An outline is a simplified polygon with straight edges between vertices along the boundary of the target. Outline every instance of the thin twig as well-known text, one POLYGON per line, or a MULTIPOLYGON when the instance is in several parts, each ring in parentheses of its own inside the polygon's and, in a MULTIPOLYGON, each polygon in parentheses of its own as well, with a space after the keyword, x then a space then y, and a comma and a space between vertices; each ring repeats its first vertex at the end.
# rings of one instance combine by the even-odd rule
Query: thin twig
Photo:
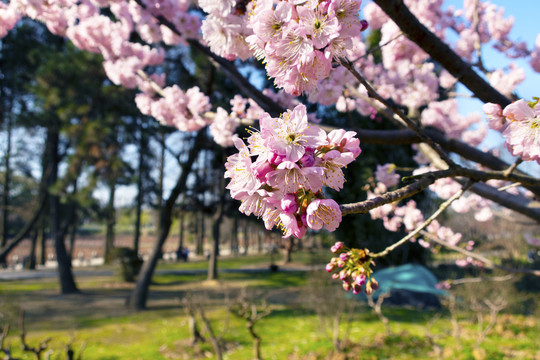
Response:
POLYGON ((354 60, 350 61, 353 63, 354 63, 361 59, 366 58, 371 54, 389 44, 396 40, 400 37, 404 35, 403 32, 399 32, 399 33, 389 40, 384 43, 372 48, 363 55, 360 56, 354 60))
POLYGON ((469 283, 476 283, 488 281, 499 282, 507 281, 511 280, 514 276, 513 274, 509 274, 504 276, 488 277, 463 278, 461 279, 449 280, 445 281, 450 285, 459 285, 469 283))
POLYGON ((440 205, 437 211, 436 211, 426 220, 419 226, 411 232, 406 236, 397 242, 389 246, 381 252, 370 255, 373 258, 381 257, 385 256, 396 248, 407 242, 418 234, 434 220, 445 210, 449 207, 451 203, 459 198, 466 191, 472 186, 472 182, 470 182, 461 189, 446 201, 440 205))
POLYGON ((422 235, 430 240, 448 248, 455 251, 463 254, 474 259, 478 260, 483 263, 486 268, 495 268, 509 272, 514 273, 521 273, 528 274, 536 276, 540 276, 540 270, 528 269, 519 269, 502 266, 496 264, 492 261, 480 255, 459 247, 448 243, 429 233, 422 230, 421 235, 422 235))
POLYGON ((503 173, 505 176, 509 176, 517 167, 518 166, 523 162, 523 160, 520 156, 510 167, 503 172, 503 173))
POLYGON ((365 87, 368 92, 369 96, 374 98, 380 102, 388 108, 395 114, 412 130, 425 142, 431 146, 448 165, 450 168, 456 165, 435 141, 423 133, 423 132, 415 122, 405 115, 401 109, 382 97, 362 75, 358 72, 350 61, 346 59, 341 59, 340 64, 350 71, 357 80, 365 87))

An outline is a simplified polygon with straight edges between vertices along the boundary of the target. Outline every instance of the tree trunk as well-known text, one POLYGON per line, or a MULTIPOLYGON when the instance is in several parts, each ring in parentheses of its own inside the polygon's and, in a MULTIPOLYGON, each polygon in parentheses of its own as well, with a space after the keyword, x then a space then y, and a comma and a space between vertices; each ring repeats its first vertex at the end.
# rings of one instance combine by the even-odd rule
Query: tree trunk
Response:
POLYGON ((135 254, 138 254, 139 250, 140 235, 141 219, 142 203, 143 195, 143 182, 142 180, 143 176, 144 154, 144 150, 143 131, 140 127, 139 152, 138 167, 137 188, 136 209, 135 230, 134 234, 133 247, 135 254))
POLYGON ((38 232, 39 254, 39 264, 41 265, 45 265, 46 259, 46 239, 47 239, 45 230, 45 226, 42 221, 38 226, 38 232))
POLYGON ((172 211, 177 198, 184 189, 189 173, 191 172, 192 166, 198 155, 204 140, 204 134, 207 129, 202 129, 197 134, 194 144, 190 150, 187 161, 183 164, 181 174, 178 179, 176 184, 166 202, 165 202, 161 211, 160 222, 160 232, 149 259, 145 262, 137 279, 137 283, 128 300, 126 305, 139 310, 145 309, 147 301, 149 288, 154 271, 161 253, 162 248, 167 238, 171 224, 172 211))
POLYGON ((231 240, 231 244, 230 242, 231 248, 231 254, 237 255, 239 250, 238 237, 238 214, 236 211, 233 217, 233 226, 231 240))
POLYGON ((217 265, 217 261, 219 252, 220 227, 223 217, 223 213, 225 194, 225 183, 223 175, 220 180, 219 193, 219 202, 216 211, 214 215, 214 220, 212 232, 213 238, 213 247, 210 255, 208 273, 208 280, 214 280, 218 278, 217 265))
POLYGON ((248 320, 248 322, 246 325, 248 331, 253 339, 253 349, 254 359, 257 360, 261 360, 261 350, 260 352, 261 339, 259 335, 254 331, 254 328, 255 322, 251 320, 248 320))
MULTIPOLYGON (((59 280, 62 294, 67 294, 79 292, 75 283, 71 267, 71 262, 68 257, 64 241, 64 235, 60 228, 60 205, 59 196, 50 193, 49 197, 51 228, 51 236, 54 242, 54 245, 58 267, 59 280)), ((48 162, 48 183, 49 188, 57 182, 59 158, 58 154, 59 134, 58 120, 49 126, 47 134, 48 162)))
POLYGON ((78 225, 78 205, 75 199, 77 193, 78 187, 78 177, 76 177, 73 182, 73 192, 72 190, 73 199, 70 223, 70 227, 69 242, 70 246, 69 247, 69 257, 73 262, 75 242, 78 225))
POLYGON ((263 252, 262 237, 262 233, 261 229, 257 229, 257 251, 259 254, 263 252))
POLYGON ((290 263, 292 260, 292 253, 293 251, 295 238, 291 236, 287 239, 285 239, 285 258, 284 263, 290 263))
POLYGON ((196 243, 196 251, 195 251, 197 255, 204 255, 204 246, 205 226, 204 211, 201 209, 198 215, 198 220, 199 218, 198 225, 196 243))
POLYGON ((159 210, 157 214, 157 218, 156 220, 157 226, 156 233, 159 234, 162 232, 161 225, 161 219, 162 217, 161 212, 163 208, 163 190, 164 176, 165 158, 166 142, 166 138, 165 131, 161 128, 160 144, 161 146, 160 153, 159 174, 157 194, 157 207, 159 210))
POLYGON ((6 122, 6 129, 7 135, 6 146, 6 150, 4 158, 5 164, 4 182, 3 186, 2 203, 2 230, 1 249, 7 244, 9 235, 9 225, 8 221, 9 211, 9 204, 11 168, 10 166, 11 152, 12 123, 9 115, 5 118, 6 122))
POLYGON ((115 224, 116 220, 115 205, 116 179, 114 176, 109 182, 109 190, 110 188, 109 196, 109 200, 107 209, 106 232, 105 244, 104 259, 105 263, 110 263, 111 259, 111 252, 114 247, 115 233, 115 224))
POLYGON ((242 255, 244 256, 248 254, 249 242, 249 229, 248 227, 249 223, 247 219, 244 220, 243 233, 243 250, 242 255))
POLYGON ((187 262, 187 258, 184 259, 184 226, 185 212, 181 209, 179 212, 179 240, 177 250, 176 252, 178 261, 182 259, 187 262))
POLYGON ((28 262, 27 267, 30 270, 35 270, 36 268, 36 251, 38 235, 38 231, 34 231, 34 233, 31 240, 31 244, 29 258, 28 262))

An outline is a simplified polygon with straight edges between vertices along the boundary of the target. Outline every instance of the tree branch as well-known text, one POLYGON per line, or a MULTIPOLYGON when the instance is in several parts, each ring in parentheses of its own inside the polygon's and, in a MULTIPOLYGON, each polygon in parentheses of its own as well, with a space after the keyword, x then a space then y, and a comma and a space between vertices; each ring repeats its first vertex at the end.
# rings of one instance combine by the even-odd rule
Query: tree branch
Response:
POLYGON ((436 142, 428 136, 424 134, 422 130, 417 124, 404 114, 402 110, 398 107, 382 97, 360 73, 355 69, 353 64, 349 60, 343 59, 340 60, 340 64, 349 70, 353 75, 367 90, 369 97, 373 98, 382 103, 385 107, 389 109, 411 129, 415 133, 419 136, 422 141, 426 143, 435 150, 440 157, 451 167, 455 165, 454 163, 436 142))
POLYGON ((510 268, 502 266, 496 264, 492 261, 480 255, 462 248, 455 245, 450 244, 427 232, 421 230, 421 235, 434 242, 440 245, 482 262, 486 266, 484 267, 492 269, 495 268, 500 269, 508 272, 515 273, 519 273, 530 274, 536 276, 540 276, 540 270, 526 269, 518 269, 510 268))
POLYGON ((452 202, 458 199, 466 191, 471 187, 472 183, 469 183, 447 200, 439 206, 439 208, 426 220, 422 224, 412 231, 406 236, 397 242, 389 246, 382 251, 381 252, 370 255, 371 258, 381 257, 385 256, 396 248, 404 244, 417 235, 434 220, 445 210, 450 206, 452 202))
POLYGON ((422 24, 410 11, 402 0, 373 0, 399 27, 406 35, 409 39, 417 44, 436 61, 440 64, 473 93, 474 95, 485 103, 490 102, 496 103, 504 107, 510 104, 511 101, 495 89, 480 76, 476 73, 470 64, 466 62, 458 55, 446 44, 422 24))

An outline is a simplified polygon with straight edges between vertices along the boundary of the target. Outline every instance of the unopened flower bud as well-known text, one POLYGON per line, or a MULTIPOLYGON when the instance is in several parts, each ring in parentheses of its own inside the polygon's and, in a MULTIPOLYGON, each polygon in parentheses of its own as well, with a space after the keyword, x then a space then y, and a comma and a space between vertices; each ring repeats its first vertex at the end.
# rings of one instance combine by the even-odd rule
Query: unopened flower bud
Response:
POLYGON ((355 283, 352 289, 353 294, 358 294, 362 291, 362 287, 356 284, 355 283))
POLYGON ((358 284, 360 286, 364 285, 366 282, 366 276, 363 274, 359 274, 361 275, 356 276, 355 280, 356 284, 358 284))
POLYGON ((336 265, 337 264, 335 264, 331 262, 332 263, 328 263, 326 266, 326 270, 327 272, 331 272, 335 269, 336 265))
POLYGON ((367 295, 371 295, 373 292, 373 290, 370 283, 368 282, 365 287, 364 291, 367 295))
POLYGON ((307 152, 300 158, 300 162, 303 167, 309 167, 313 166, 315 162, 315 158, 313 153, 307 152))
POLYGON ((350 254, 348 253, 341 253, 339 257, 340 257, 341 260, 345 262, 350 258, 350 254))
POLYGON ((374 290, 378 290, 379 289, 379 285, 376 279, 372 278, 370 281, 372 289, 374 290))
POLYGON ((349 282, 345 281, 343 281, 343 288, 346 292, 347 291, 351 290, 352 286, 349 282))
POLYGON ((339 277, 339 273, 333 273, 332 275, 332 279, 337 280, 339 277))
POLYGON ((346 270, 342 270, 339 272, 339 276, 341 280, 345 280, 348 276, 348 274, 346 270))
POLYGON ((344 249, 344 243, 342 242, 336 242, 331 248, 331 252, 335 254, 336 253, 338 253, 343 247, 344 249))

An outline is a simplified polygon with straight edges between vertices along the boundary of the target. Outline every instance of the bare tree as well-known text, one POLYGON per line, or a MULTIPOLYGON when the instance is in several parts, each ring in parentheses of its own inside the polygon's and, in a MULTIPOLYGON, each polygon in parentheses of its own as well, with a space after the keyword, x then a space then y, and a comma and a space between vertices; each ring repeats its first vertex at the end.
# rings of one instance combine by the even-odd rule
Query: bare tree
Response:
POLYGON ((271 313, 272 309, 264 300, 259 304, 248 299, 244 291, 233 305, 229 307, 229 311, 236 316, 246 321, 246 326, 249 333, 253 340, 253 352, 255 360, 262 360, 261 351, 261 338, 259 334, 255 332, 255 325, 260 320, 271 313))

